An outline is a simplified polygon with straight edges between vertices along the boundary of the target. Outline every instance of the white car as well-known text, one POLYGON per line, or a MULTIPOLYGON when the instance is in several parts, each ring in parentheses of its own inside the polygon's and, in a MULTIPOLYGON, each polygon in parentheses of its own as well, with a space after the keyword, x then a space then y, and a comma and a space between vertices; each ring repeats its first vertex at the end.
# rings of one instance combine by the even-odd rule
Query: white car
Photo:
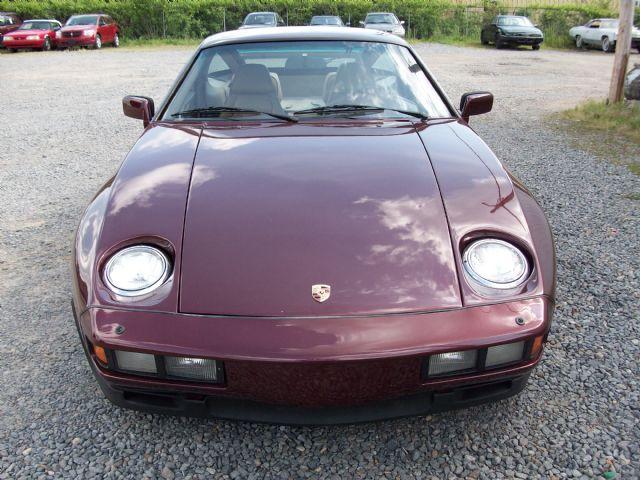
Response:
POLYGON ((371 12, 366 15, 365 20, 358 23, 365 28, 379 30, 389 33, 391 33, 403 38, 405 37, 404 21, 400 21, 394 13, 384 12, 371 12))
MULTIPOLYGON (((593 47, 600 48, 606 52, 614 52, 617 38, 619 19, 594 19, 582 26, 577 26, 570 29, 569 33, 578 48, 584 48, 593 47)), ((640 53, 640 30, 634 27, 632 33, 632 48, 636 48, 640 53)))

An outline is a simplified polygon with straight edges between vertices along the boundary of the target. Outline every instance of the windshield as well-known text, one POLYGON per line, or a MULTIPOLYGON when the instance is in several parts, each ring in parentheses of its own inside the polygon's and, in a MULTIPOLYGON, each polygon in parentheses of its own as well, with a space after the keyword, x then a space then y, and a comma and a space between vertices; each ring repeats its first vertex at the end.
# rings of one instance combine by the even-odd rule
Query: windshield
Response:
POLYGON ((313 17, 310 23, 312 25, 341 25, 342 23, 340 19, 341 18, 328 16, 327 17, 321 16, 317 17, 313 17))
POLYGON ((97 24, 98 17, 94 15, 86 15, 82 16, 76 16, 72 17, 66 22, 66 26, 87 25, 93 25, 97 24))
POLYGON ((528 18, 524 17, 501 17, 498 21, 498 25, 503 26, 533 26, 532 22, 528 18))
POLYGON ((275 24, 275 16, 272 14, 249 14, 244 21, 244 25, 271 25, 275 24))
POLYGON ((22 24, 17 30, 47 30, 52 29, 51 22, 45 21, 29 21, 22 24))
POLYGON ((331 41, 301 41, 251 43, 210 47, 201 51, 168 106, 163 118, 167 120, 181 120, 206 117, 235 120, 247 116, 247 110, 272 115, 301 115, 300 120, 315 117, 340 116, 353 116, 355 111, 344 106, 377 107, 377 110, 363 108, 356 114, 389 117, 408 117, 402 111, 430 117, 450 117, 451 113, 407 47, 392 44, 371 42, 331 41), (323 108, 328 106, 340 106, 336 111, 323 108))
POLYGON ((397 22, 393 14, 368 14, 365 19, 365 24, 393 24, 397 22))

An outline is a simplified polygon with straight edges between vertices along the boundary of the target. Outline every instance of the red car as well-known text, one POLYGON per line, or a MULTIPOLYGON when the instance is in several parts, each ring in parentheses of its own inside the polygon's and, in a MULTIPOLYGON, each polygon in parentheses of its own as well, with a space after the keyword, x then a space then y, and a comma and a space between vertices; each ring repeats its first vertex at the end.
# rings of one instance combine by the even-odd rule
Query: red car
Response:
POLYGON ((19 28, 4 36, 3 41, 4 46, 10 51, 27 48, 48 51, 55 47, 56 43, 55 34, 63 27, 59 21, 51 19, 35 19, 24 21, 19 28))
POLYGON ((3 36, 8 33, 15 30, 19 27, 22 22, 17 14, 13 12, 0 12, 0 46, 2 46, 3 40, 3 36))
POLYGON ((283 27, 222 33, 205 39, 157 111, 149 97, 129 96, 123 100, 124 114, 143 121, 145 130, 116 173, 95 196, 81 220, 75 240, 73 308, 80 337, 94 373, 106 397, 119 406, 148 411, 271 422, 320 424, 365 421, 424 413, 502 399, 520 392, 541 357, 554 306, 555 274, 554 242, 543 212, 524 185, 513 178, 468 124, 470 116, 490 111, 494 97, 485 91, 463 95, 459 112, 449 101, 413 49, 397 36, 364 29, 283 27))
POLYGON ((110 16, 101 14, 90 14, 86 15, 76 15, 69 18, 62 29, 56 33, 56 38, 59 48, 66 48, 78 46, 100 49, 104 44, 111 44, 115 47, 120 46, 119 33, 119 27, 110 16))

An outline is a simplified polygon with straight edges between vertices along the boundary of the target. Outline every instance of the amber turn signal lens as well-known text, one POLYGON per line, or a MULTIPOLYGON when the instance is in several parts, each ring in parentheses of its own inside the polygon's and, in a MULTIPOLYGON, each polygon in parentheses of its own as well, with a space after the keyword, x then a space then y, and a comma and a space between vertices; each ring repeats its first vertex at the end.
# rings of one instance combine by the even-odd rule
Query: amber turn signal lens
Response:
POLYGON ((544 335, 540 335, 542 336, 535 337, 531 349, 530 358, 533 359, 537 357, 540 353, 542 349, 543 343, 544 335))
POLYGON ((94 345, 93 350, 94 348, 94 354, 103 365, 107 365, 108 363, 106 353, 104 348, 103 347, 94 345))

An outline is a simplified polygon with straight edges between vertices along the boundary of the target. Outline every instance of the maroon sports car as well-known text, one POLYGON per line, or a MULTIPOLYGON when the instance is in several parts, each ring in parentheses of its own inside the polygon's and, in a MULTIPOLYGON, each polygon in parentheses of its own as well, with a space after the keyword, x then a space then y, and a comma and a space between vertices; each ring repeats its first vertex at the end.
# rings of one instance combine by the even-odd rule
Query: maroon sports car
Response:
POLYGON ((468 125, 469 116, 490 111, 494 97, 483 91, 464 95, 458 113, 412 48, 399 37, 362 29, 321 27, 247 30, 218 34, 204 40, 157 111, 148 97, 124 97, 124 114, 142 120, 146 129, 117 172, 94 197, 80 223, 75 241, 73 308, 80 337, 94 373, 105 395, 117 405, 146 411, 271 422, 320 424, 365 421, 458 408, 509 397, 523 389, 542 352, 554 306, 555 264, 553 240, 543 212, 530 193, 504 167, 468 125))

